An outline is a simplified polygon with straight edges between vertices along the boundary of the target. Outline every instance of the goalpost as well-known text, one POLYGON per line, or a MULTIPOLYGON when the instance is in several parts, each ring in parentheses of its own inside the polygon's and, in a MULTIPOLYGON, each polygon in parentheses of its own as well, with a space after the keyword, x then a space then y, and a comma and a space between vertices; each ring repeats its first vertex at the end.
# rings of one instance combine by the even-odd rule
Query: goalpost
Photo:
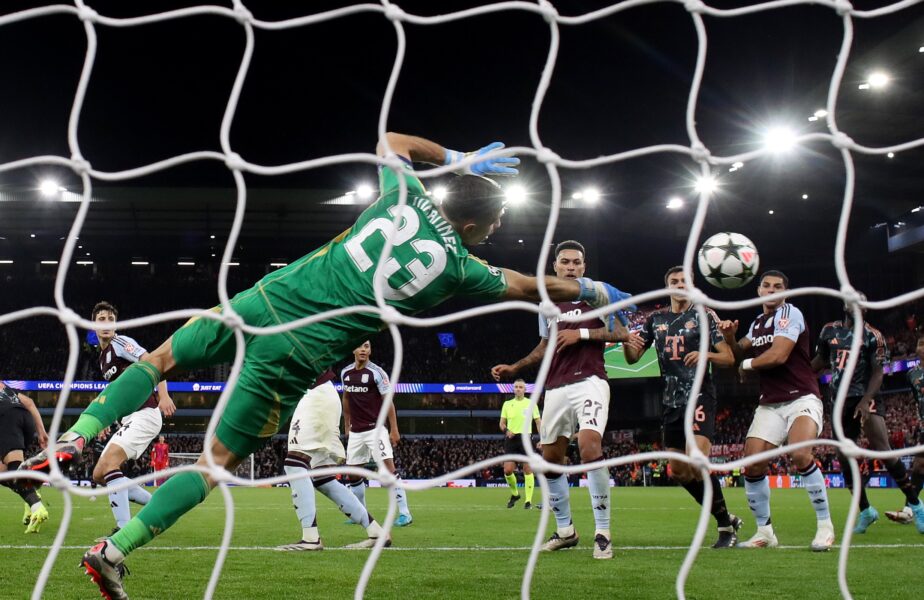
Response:
MULTIPOLYGON (((69 362, 49 433, 51 439, 57 438, 77 366, 79 329, 93 329, 93 323, 80 317, 65 302, 64 285, 89 208, 94 180, 125 181, 194 161, 221 161, 234 177, 238 200, 237 212, 221 258, 218 288, 220 303, 229 307, 228 270, 244 220, 247 190, 244 174, 285 174, 326 166, 360 163, 402 169, 402 163, 393 155, 381 159, 370 153, 341 154, 292 164, 266 166, 252 163, 231 148, 230 130, 255 48, 255 32, 305 27, 361 13, 374 13, 394 27, 397 43, 394 65, 383 99, 377 132, 384 144, 391 104, 405 56, 405 25, 433 25, 506 11, 521 11, 542 16, 548 24, 549 44, 545 64, 530 110, 529 130, 531 146, 509 148, 503 153, 533 157, 547 169, 552 189, 552 206, 535 271, 545 272, 562 202, 559 169, 584 169, 659 153, 679 154, 696 161, 704 178, 710 177, 714 167, 725 167, 770 153, 767 149, 729 156, 714 156, 699 137, 694 117, 706 62, 707 32, 704 17, 730 18, 802 4, 826 7, 842 19, 843 37, 825 105, 827 132, 801 135, 796 142, 832 146, 840 152, 845 171, 845 188, 834 257, 839 289, 808 287, 786 291, 784 297, 818 294, 840 299, 859 317, 861 307, 884 309, 924 297, 924 289, 878 302, 866 302, 851 285, 844 259, 848 223, 853 201, 855 174, 852 153, 883 155, 924 146, 924 138, 885 147, 861 146, 839 129, 836 121, 838 96, 852 45, 854 20, 882 17, 915 5, 919 0, 904 0, 873 10, 856 10, 848 0, 777 0, 731 9, 716 9, 699 0, 627 0, 577 16, 562 16, 548 0, 497 3, 439 16, 417 16, 386 0, 379 5, 367 3, 275 22, 256 20, 241 0, 232 0, 233 7, 197 6, 129 19, 107 17, 76 0, 74 7, 61 4, 21 11, 0 17, 0 26, 14 26, 19 21, 59 14, 81 20, 87 39, 87 51, 68 126, 69 156, 36 156, 0 164, 0 172, 46 165, 68 166, 82 179, 83 191, 80 205, 61 254, 53 307, 36 307, 0 315, 2 323, 49 314, 61 320, 69 337, 69 362), (96 171, 81 151, 78 128, 97 50, 97 28, 107 27, 129 28, 205 14, 238 22, 246 36, 246 47, 223 117, 220 132, 220 151, 193 152, 119 172, 96 171), (560 28, 583 24, 643 5, 669 1, 682 4, 692 20, 697 36, 696 64, 686 109, 687 144, 660 144, 587 160, 569 160, 543 144, 539 131, 539 114, 558 56, 560 28)), ((852 531, 856 518, 860 483, 856 456, 896 457, 909 451, 868 452, 845 440, 841 423, 847 386, 841 386, 833 411, 835 439, 816 442, 842 448, 854 473, 854 499, 843 532, 837 573, 841 595, 850 598, 846 575, 852 531)), ((39 600, 73 519, 72 496, 96 496, 107 493, 106 487, 93 490, 70 487, 54 460, 49 475, 0 473, 0 481, 25 476, 51 483, 65 492, 60 526, 31 595, 39 600)), ((550 512, 546 473, 587 471, 587 465, 562 466, 548 464, 527 445, 527 453, 543 494, 543 508, 521 585, 521 596, 527 599, 550 512)), ((396 347, 392 380, 398 380, 403 356, 398 314, 383 299, 386 267, 402 217, 399 209, 377 266, 376 305, 358 308, 381 315, 396 347)), ((542 306, 506 302, 434 318, 400 318, 403 326, 435 326, 470 317, 509 310, 523 310, 557 317, 541 279, 542 306)), ((670 457, 690 463, 702 473, 743 467, 758 461, 755 457, 717 465, 700 453, 687 457, 652 452, 605 460, 603 467, 670 457)), ((187 309, 119 322, 121 330, 194 316, 222 320, 239 335, 244 329, 233 310, 220 315, 205 310, 187 309)), ((708 483, 694 538, 677 576, 675 588, 678 598, 685 598, 684 586, 706 534, 713 489, 708 483)), ((691 282, 696 251, 710 203, 709 191, 703 188, 685 247, 683 263, 687 281, 691 282)), ((761 299, 724 303, 709 297, 703 289, 689 288, 685 293, 698 310, 700 323, 707 322, 705 306, 723 309, 756 308, 761 299)), ((215 465, 211 470, 227 503, 234 508, 227 484, 254 485, 253 457, 247 473, 228 474, 215 465)), ((216 590, 233 531, 234 515, 230 510, 221 545, 204 597, 211 598, 216 590)), ((427 482, 403 482, 404 489, 421 490, 504 461, 499 455, 427 482)), ((228 386, 219 399, 205 437, 212 437, 243 361, 243 339, 241 335, 228 386)), ((354 594, 362 598, 383 548, 385 535, 366 560, 354 594)), ((660 288, 582 316, 597 316, 625 306, 665 298, 667 292, 660 288)), ((273 333, 305 326, 358 307, 348 307, 278 326, 273 333)), ((855 318, 855 334, 845 376, 849 380, 856 366, 863 319, 855 318)), ((537 380, 537 389, 542 389, 555 347, 549 344, 537 380)), ((705 361, 699 361, 692 397, 699 393, 705 372, 705 361)), ((695 402, 689 402, 685 418, 685 433, 691 438, 695 402)), ((387 473, 365 472, 391 489, 397 481, 387 473)), ((416 172, 424 180, 448 172, 447 166, 416 172)), ((384 527, 390 528, 397 508, 392 494, 384 527)), ((378 424, 382 425, 393 400, 391 391, 384 401, 378 424)), ((702 335, 700 353, 707 351, 708 335, 702 335)), ((402 206, 406 205, 407 191, 402 179, 402 206)), ((793 447, 781 447, 774 455, 790 452, 793 447)), ((274 483, 288 480, 283 476, 265 480, 274 483)), ((539 394, 535 391, 530 400, 534 406, 539 394)), ((557 334, 554 319, 549 336, 557 334)), ((262 328, 247 333, 268 334, 262 328)))

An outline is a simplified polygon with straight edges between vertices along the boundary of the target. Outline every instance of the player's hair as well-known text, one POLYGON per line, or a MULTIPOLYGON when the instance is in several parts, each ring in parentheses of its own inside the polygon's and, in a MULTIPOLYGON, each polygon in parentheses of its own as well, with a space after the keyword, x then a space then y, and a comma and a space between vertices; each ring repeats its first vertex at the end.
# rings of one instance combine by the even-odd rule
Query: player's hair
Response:
POLYGON ((504 206, 505 199, 503 191, 497 183, 489 179, 477 176, 464 175, 452 178, 447 185, 447 195, 440 205, 443 215, 454 225, 462 225, 472 222, 480 224, 490 223, 498 218, 504 206))
POLYGON ((522 383, 525 385, 526 381, 522 378, 518 378, 512 383, 516 384, 518 383, 522 383))
POLYGON ((674 266, 668 269, 664 276, 664 282, 666 286, 669 278, 672 274, 679 272, 683 272, 683 266, 679 265, 678 266, 674 266))
POLYGON ((789 278, 782 272, 778 270, 769 270, 764 272, 761 276, 760 280, 761 284, 766 277, 776 277, 781 278, 786 289, 789 289, 789 278))
POLYGON ((559 253, 565 250, 576 250, 582 253, 582 257, 586 258, 586 254, 585 247, 581 243, 574 240, 565 240, 556 245, 554 252, 554 260, 557 260, 559 253))
POLYGON ((110 303, 106 301, 99 301, 93 308, 91 314, 91 320, 95 320, 98 313, 105 310, 110 312, 114 317, 118 318, 118 310, 110 303))

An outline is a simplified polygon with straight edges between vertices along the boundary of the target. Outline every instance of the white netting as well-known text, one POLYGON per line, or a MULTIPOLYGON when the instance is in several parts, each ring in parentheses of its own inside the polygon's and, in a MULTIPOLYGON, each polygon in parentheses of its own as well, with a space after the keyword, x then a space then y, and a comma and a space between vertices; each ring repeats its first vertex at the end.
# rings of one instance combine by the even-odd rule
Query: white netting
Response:
MULTIPOLYGON (((64 303, 64 283, 89 206, 93 180, 116 181, 131 179, 194 161, 221 161, 230 169, 237 187, 237 208, 220 267, 218 291, 222 304, 228 306, 227 279, 229 263, 241 229, 247 197, 243 173, 278 175, 344 163, 367 163, 401 169, 401 162, 391 153, 384 159, 368 153, 344 154, 277 166, 251 164, 232 149, 228 136, 254 50, 254 29, 277 30, 308 26, 362 12, 379 13, 394 26, 398 49, 379 115, 378 136, 384 143, 388 115, 405 54, 404 23, 432 25, 503 11, 522 11, 541 15, 548 22, 550 39, 546 63, 531 108, 529 129, 532 146, 507 149, 506 154, 533 156, 546 167, 552 188, 551 211, 536 271, 543 273, 562 203, 558 168, 583 169, 658 153, 686 154, 700 165, 703 176, 709 176, 712 166, 754 159, 770 150, 758 150, 734 156, 713 156, 698 137, 694 116, 705 65, 707 37, 703 16, 734 17, 802 4, 822 5, 836 12, 843 21, 843 40, 829 87, 826 107, 828 132, 800 135, 798 143, 829 143, 839 150, 847 173, 834 257, 840 289, 809 287, 786 291, 785 297, 819 294, 842 299, 854 313, 854 336, 845 376, 849 380, 856 366, 861 334, 860 308, 886 309, 924 296, 924 289, 876 302, 863 301, 851 285, 845 265, 844 252, 855 181, 852 152, 882 155, 924 146, 924 138, 880 148, 859 145, 837 127, 837 97, 851 48, 854 18, 878 18, 918 4, 920 0, 906 0, 873 10, 855 10, 849 0, 781 0, 726 10, 713 8, 698 0, 628 0, 578 16, 562 17, 550 2, 503 2, 439 16, 416 16, 389 2, 351 6, 298 18, 269 22, 256 19, 241 1, 233 0, 233 8, 198 6, 143 17, 119 19, 102 16, 79 0, 73 6, 57 5, 21 11, 0 17, 0 26, 54 14, 72 15, 83 22, 88 47, 68 126, 69 156, 38 156, 0 164, 0 172, 40 165, 57 165, 72 169, 82 180, 83 198, 63 250, 54 289, 55 307, 37 307, 0 315, 0 325, 32 316, 55 315, 66 327, 70 350, 63 387, 48 435, 56 439, 77 365, 79 328, 93 329, 93 323, 81 318, 64 303), (115 172, 97 171, 82 155, 77 134, 81 112, 96 54, 98 27, 133 27, 195 15, 211 15, 236 20, 246 32, 246 46, 220 127, 220 152, 206 151, 188 153, 132 169, 115 172), (560 26, 579 25, 643 5, 670 1, 682 4, 693 21, 698 41, 696 65, 685 116, 690 145, 655 145, 584 161, 564 159, 540 141, 538 116, 557 58, 560 26)), ((540 292, 545 301, 539 306, 523 302, 505 302, 434 318, 405 317, 384 303, 382 266, 391 253, 392 239, 387 240, 376 274, 376 306, 351 306, 270 328, 247 327, 233 311, 220 315, 204 310, 179 310, 118 323, 123 329, 194 316, 219 320, 234 329, 237 351, 228 385, 221 395, 206 433, 211 438, 240 372, 245 348, 243 334, 274 334, 336 316, 360 312, 379 314, 392 334, 395 352, 392 379, 398 381, 403 355, 399 326, 433 326, 504 310, 522 310, 551 315, 558 314, 540 278, 540 292)), ((104 494, 107 490, 74 488, 52 460, 52 473, 29 475, 50 483, 65 493, 61 525, 35 585, 32 598, 40 598, 73 516, 71 495, 86 496, 104 494)), ((204 596, 210 599, 214 593, 229 546, 234 523, 234 505, 226 483, 253 485, 249 480, 238 479, 217 467, 207 448, 209 467, 189 466, 170 469, 171 474, 191 469, 206 473, 217 480, 226 505, 226 524, 220 549, 204 596)), ((529 457, 498 456, 424 483, 404 483, 405 489, 425 489, 501 462, 526 458, 536 473, 545 499, 549 493, 545 472, 585 472, 587 465, 564 466, 548 464, 525 443, 529 457)), ((737 468, 816 443, 812 441, 716 466, 695 449, 692 456, 655 452, 609 459, 600 465, 611 466, 643 460, 672 459, 689 463, 702 472, 737 468)), ((888 458, 923 450, 924 446, 888 452, 867 452, 844 438, 841 421, 847 386, 841 386, 834 405, 833 423, 836 439, 820 442, 839 447, 849 459, 856 499, 861 482, 856 456, 888 458)), ((713 490, 709 484, 696 531, 676 581, 677 596, 683 599, 685 583, 706 533, 713 490)), ((692 281, 692 266, 710 198, 702 194, 687 242, 683 261, 686 281, 692 281)), ((760 306, 760 298, 736 302, 723 302, 709 298, 702 290, 691 288, 685 294, 695 304, 701 323, 706 323, 704 307, 735 309, 760 306)), ((340 472, 378 479, 392 491, 385 524, 388 529, 395 515, 394 478, 379 464, 379 472, 348 468, 318 470, 316 474, 340 472)), ((840 592, 850 599, 845 570, 858 505, 853 502, 844 528, 838 568, 840 592)), ((522 597, 527 597, 549 514, 549 502, 543 502, 542 516, 522 581, 522 597)), ((383 536, 368 558, 354 594, 361 598, 384 545, 383 536)), ((668 296, 664 289, 648 292, 580 317, 597 316, 628 305, 668 296)), ((550 343, 537 378, 537 389, 545 381, 554 348, 550 343)), ((699 360, 692 394, 699 394, 707 363, 699 360)), ((688 403, 685 421, 686 436, 691 436, 695 403, 688 403)), ((448 173, 448 166, 416 172, 423 179, 448 173)), ((393 393, 387 395, 377 425, 383 426, 393 393)), ((401 207, 406 203, 406 186, 401 178, 401 207)), ((153 473, 137 480, 145 483, 162 475, 153 473)), ((708 336, 702 335, 700 352, 706 352, 708 336)), ((283 482, 287 477, 276 477, 260 483, 283 482)), ((395 217, 395 230, 401 217, 400 210, 395 217)), ((0 480, 12 478, 12 474, 0 474, 0 480)))

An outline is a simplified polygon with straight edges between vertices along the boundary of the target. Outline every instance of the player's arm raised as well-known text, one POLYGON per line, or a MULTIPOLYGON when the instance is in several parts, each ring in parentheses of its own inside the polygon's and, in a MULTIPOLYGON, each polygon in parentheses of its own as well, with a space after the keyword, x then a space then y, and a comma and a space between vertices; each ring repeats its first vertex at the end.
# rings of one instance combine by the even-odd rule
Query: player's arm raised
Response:
MULTIPOLYGON (((473 155, 484 155, 504 148, 504 144, 500 142, 494 142, 476 151, 466 153, 448 149, 436 143, 421 137, 392 132, 387 132, 386 139, 388 144, 394 153, 412 162, 425 163, 437 165, 448 165, 458 163, 473 155)), ((503 156, 493 156, 475 162, 456 171, 460 174, 483 176, 512 176, 518 174, 517 166, 520 161, 517 157, 503 156)), ((377 146, 377 155, 386 156, 385 145, 380 142, 377 146)))
POLYGON ((740 341, 736 339, 736 335, 739 325, 739 320, 723 320, 718 324, 718 328, 725 342, 732 351, 734 358, 734 364, 739 363, 746 359, 751 349, 751 341, 744 337, 740 341))
POLYGON ((565 348, 584 340, 601 341, 610 343, 621 342, 627 345, 642 347, 643 342, 638 335, 630 332, 621 321, 625 317, 621 314, 619 319, 612 315, 608 319, 608 325, 600 328, 572 330, 560 330, 557 337, 556 352, 560 352, 565 348))
POLYGON ((47 447, 48 437, 41 415, 32 399, 24 394, 16 394, 24 406, 28 410, 33 419, 38 437, 38 441, 41 448, 47 447))
POLYGON ((492 367, 491 373, 496 381, 515 376, 521 370, 541 362, 543 356, 548 342, 545 338, 542 338, 533 350, 526 356, 517 361, 513 364, 499 364, 492 367))

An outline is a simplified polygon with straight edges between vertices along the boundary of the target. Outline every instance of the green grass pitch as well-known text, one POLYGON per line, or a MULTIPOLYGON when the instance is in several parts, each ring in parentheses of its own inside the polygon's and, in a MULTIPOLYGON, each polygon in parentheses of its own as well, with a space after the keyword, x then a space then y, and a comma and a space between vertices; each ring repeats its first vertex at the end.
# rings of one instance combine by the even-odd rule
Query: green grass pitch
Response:
MULTIPOLYGON (((410 527, 394 530, 395 547, 385 552, 374 571, 367 598, 519 598, 521 579, 540 514, 538 510, 506 509, 506 489, 435 489, 408 495, 415 521, 410 527)), ((698 508, 681 488, 618 488, 613 490, 614 561, 595 561, 591 555, 593 523, 586 489, 571 489, 575 525, 582 538, 578 549, 540 555, 531 590, 532 597, 541 599, 614 598, 664 599, 674 597, 674 580, 693 532, 698 508)), ((343 524, 343 517, 327 499, 318 495, 319 518, 324 552, 283 553, 272 550, 276 545, 297 541, 300 531, 287 488, 234 490, 236 525, 216 597, 226 599, 351 598, 368 552, 338 549, 363 537, 362 528, 343 524)), ((814 532, 814 516, 804 490, 773 490, 773 519, 782 548, 762 550, 702 550, 685 589, 691 599, 776 598, 821 600, 840 597, 836 584, 837 552, 815 554, 807 549, 814 532)), ((125 587, 132 600, 202 598, 220 541, 225 513, 220 492, 215 494, 148 546, 129 556, 125 587)), ((855 536, 847 576, 854 599, 919 599, 924 585, 924 537, 911 526, 897 525, 883 518, 863 536, 855 536)), ((0 598, 27 599, 61 518, 61 494, 46 489, 52 518, 38 535, 25 535, 21 526, 22 502, 6 489, 0 495, 0 556, 5 567, 0 583, 0 598)), ((77 565, 84 549, 114 526, 105 496, 95 502, 75 497, 73 521, 43 597, 58 600, 98 597, 96 589, 77 565)), ((745 518, 744 536, 755 529, 741 488, 726 490, 730 509, 745 518)), ((899 507, 901 496, 896 490, 870 490, 871 500, 881 512, 899 507)), ((843 527, 850 495, 843 490, 830 490, 835 526, 843 527)), ((370 488, 368 498, 373 514, 384 518, 385 492, 370 488)), ((711 545, 715 535, 711 523, 706 542, 711 545)))

